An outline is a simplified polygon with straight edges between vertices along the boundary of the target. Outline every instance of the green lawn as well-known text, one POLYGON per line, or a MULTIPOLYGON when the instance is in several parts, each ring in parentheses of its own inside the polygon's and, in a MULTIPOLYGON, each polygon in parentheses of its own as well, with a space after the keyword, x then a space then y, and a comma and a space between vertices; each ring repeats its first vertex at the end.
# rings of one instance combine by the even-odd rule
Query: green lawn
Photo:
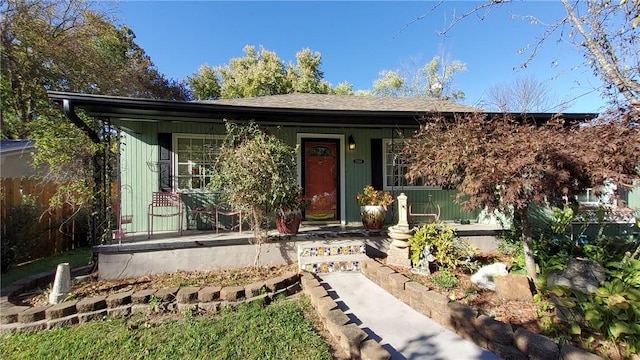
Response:
POLYGON ((108 318, 103 321, 94 321, 71 327, 38 332, 3 334, 0 338, 0 358, 5 359, 201 359, 331 359, 330 349, 303 314, 309 309, 308 298, 303 297, 292 301, 281 300, 263 308, 259 305, 241 305, 236 311, 225 309, 216 317, 201 316, 181 318, 108 318))
POLYGON ((90 247, 83 247, 71 251, 62 253, 48 257, 42 258, 11 269, 6 273, 0 275, 0 288, 8 286, 16 281, 34 274, 50 271, 55 271, 58 264, 68 262, 71 268, 88 265, 92 259, 92 252, 90 247))

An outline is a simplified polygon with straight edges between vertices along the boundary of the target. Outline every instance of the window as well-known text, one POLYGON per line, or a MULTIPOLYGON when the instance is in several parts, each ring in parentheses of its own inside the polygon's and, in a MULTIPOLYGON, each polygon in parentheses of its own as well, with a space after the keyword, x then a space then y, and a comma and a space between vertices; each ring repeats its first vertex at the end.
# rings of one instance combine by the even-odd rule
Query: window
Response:
POLYGON ((588 206, 597 206, 601 205, 618 206, 618 200, 622 201, 621 205, 625 205, 628 200, 628 191, 623 187, 618 188, 618 187, 610 181, 606 180, 603 185, 599 190, 599 196, 596 192, 596 189, 588 188, 583 193, 576 196, 576 199, 580 204, 588 206))
POLYGON ((174 177, 178 191, 197 191, 204 190, 207 184, 211 181, 212 169, 215 161, 219 153, 219 149, 223 139, 223 136, 203 135, 174 134, 174 143, 176 166, 174 172, 174 177))
POLYGON ((430 189, 441 189, 441 187, 424 185, 426 182, 424 178, 419 178, 410 183, 406 176, 411 165, 411 164, 400 156, 400 154, 404 145, 409 140, 405 139, 384 139, 383 143, 384 161, 384 188, 387 189, 400 187, 401 188, 430 189))

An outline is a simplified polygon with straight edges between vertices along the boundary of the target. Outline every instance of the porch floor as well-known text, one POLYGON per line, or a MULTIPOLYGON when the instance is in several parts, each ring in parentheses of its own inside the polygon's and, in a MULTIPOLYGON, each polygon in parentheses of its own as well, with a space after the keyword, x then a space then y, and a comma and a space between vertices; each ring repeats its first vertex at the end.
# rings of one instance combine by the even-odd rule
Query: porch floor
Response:
MULTIPOLYGON (((176 231, 157 231, 148 238, 147 232, 129 233, 121 240, 114 240, 109 244, 99 245, 94 247, 95 252, 118 252, 163 250, 193 247, 235 245, 252 244, 253 231, 246 230, 241 233, 237 231, 221 231, 217 233, 212 230, 184 230, 182 236, 176 231)), ((298 233, 294 235, 282 235, 275 230, 269 231, 269 241, 285 240, 296 241, 313 240, 350 237, 377 238, 387 238, 387 233, 385 229, 379 234, 367 232, 360 224, 324 224, 302 223, 298 233)), ((494 237, 507 230, 498 224, 481 224, 477 223, 465 224, 459 224, 451 222, 454 226, 459 237, 494 237)))

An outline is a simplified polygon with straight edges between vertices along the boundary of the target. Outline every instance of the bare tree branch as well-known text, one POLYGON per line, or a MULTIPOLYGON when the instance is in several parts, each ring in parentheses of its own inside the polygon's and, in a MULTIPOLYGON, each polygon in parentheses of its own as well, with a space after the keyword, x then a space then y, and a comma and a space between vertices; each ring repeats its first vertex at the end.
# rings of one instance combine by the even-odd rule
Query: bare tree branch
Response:
MULTIPOLYGON (((630 103, 640 103, 640 82, 629 77, 619 70, 618 66, 626 64, 620 64, 609 38, 598 23, 592 23, 591 32, 583 26, 584 20, 579 17, 574 10, 574 6, 570 5, 567 0, 561 0, 567 12, 568 17, 577 31, 582 35, 584 39, 583 46, 587 48, 593 55, 597 63, 595 66, 603 73, 602 75, 605 79, 609 80, 630 103)), ((590 6, 591 11, 598 10, 590 6)))
MULTIPOLYGON (((555 37, 557 42, 568 43, 584 56, 585 62, 581 65, 587 65, 606 85, 598 89, 607 97, 614 106, 622 99, 631 104, 640 104, 640 43, 640 1, 636 0, 562 0, 564 15, 552 22, 543 22, 535 14, 519 15, 511 14, 511 17, 527 21, 533 25, 541 25, 546 28, 541 35, 535 38, 534 44, 522 46, 517 52, 528 56, 519 66, 525 69, 538 54, 546 42, 555 37)), ((446 35, 462 21, 473 16, 483 22, 495 7, 514 3, 509 0, 490 0, 475 4, 471 9, 458 14, 454 13, 451 20, 438 34, 446 35)), ((411 21, 407 26, 424 19, 433 14, 444 2, 440 1, 424 14, 411 21)), ((556 66, 554 60, 551 65, 556 66)))

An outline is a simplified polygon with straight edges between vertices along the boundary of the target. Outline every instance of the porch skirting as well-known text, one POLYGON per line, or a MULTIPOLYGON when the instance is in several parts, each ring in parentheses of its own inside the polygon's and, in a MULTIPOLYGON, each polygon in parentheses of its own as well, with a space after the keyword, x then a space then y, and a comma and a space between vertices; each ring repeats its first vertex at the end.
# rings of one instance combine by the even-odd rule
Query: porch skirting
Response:
MULTIPOLYGON (((126 278, 180 271, 205 271, 232 268, 238 268, 256 265, 261 266, 290 264, 297 262, 297 253, 298 245, 302 242, 318 241, 318 239, 297 239, 290 237, 289 239, 265 243, 259 246, 250 243, 245 239, 206 241, 184 241, 153 243, 141 243, 97 246, 93 249, 99 253, 98 267, 100 279, 111 279, 126 278), (259 251, 258 263, 254 262, 259 251)), ((354 237, 365 242, 367 255, 374 257, 384 255, 388 246, 390 239, 379 237, 354 237)), ((333 239, 325 239, 328 245, 333 239)), ((342 237, 334 240, 347 240, 342 237)))
MULTIPOLYGON (((250 242, 249 234, 227 233, 223 234, 199 233, 186 234, 180 237, 170 234, 158 234, 155 240, 135 241, 136 237, 132 237, 132 241, 116 244, 95 246, 93 250, 99 254, 98 258, 99 278, 110 279, 126 278, 180 271, 204 271, 245 267, 254 265, 263 266, 290 264, 298 261, 298 249, 300 245, 325 246, 351 240, 356 240, 365 244, 366 257, 381 258, 386 257, 391 240, 384 231, 380 234, 372 234, 359 228, 338 228, 303 231, 295 235, 283 235, 274 237, 268 242, 258 246, 250 242), (255 262, 259 249, 258 263, 255 262)), ((493 225, 474 224, 466 225, 455 224, 458 237, 467 239, 482 252, 494 251, 497 247, 496 239, 503 230, 493 225)))

